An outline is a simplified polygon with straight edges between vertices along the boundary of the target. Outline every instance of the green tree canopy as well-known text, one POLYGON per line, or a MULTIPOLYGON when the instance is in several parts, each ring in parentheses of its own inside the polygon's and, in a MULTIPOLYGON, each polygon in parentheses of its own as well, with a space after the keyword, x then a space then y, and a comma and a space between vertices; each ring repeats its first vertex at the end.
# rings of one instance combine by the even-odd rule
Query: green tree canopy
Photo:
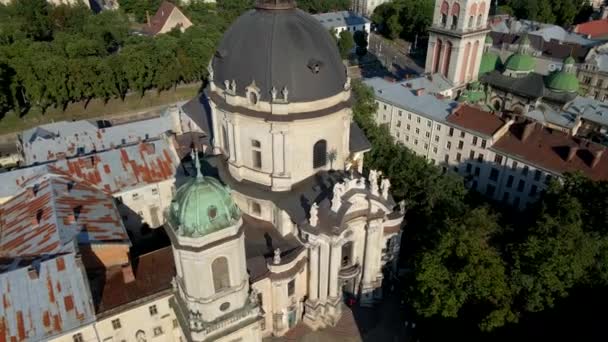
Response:
POLYGON ((352 33, 350 31, 344 30, 339 33, 338 43, 338 47, 341 57, 344 59, 348 58, 348 57, 355 45, 355 44, 352 33))

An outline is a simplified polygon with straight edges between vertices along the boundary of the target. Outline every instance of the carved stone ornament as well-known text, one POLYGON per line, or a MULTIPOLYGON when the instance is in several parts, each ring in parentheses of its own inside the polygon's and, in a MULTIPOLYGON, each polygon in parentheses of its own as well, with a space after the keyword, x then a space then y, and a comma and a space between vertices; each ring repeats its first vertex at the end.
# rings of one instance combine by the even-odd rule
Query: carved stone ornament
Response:
POLYGON ((273 264, 277 265, 281 263, 281 252, 279 248, 276 248, 274 251, 273 264))

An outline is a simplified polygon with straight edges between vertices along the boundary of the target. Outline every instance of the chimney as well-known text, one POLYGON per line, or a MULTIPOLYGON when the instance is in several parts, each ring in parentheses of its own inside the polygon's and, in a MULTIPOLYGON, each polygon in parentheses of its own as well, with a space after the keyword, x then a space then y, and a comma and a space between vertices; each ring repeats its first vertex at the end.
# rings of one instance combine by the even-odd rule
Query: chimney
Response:
POLYGON ((150 26, 151 26, 151 24, 149 12, 147 9, 146 11, 147 25, 150 26))
POLYGON ((578 150, 578 146, 569 146, 567 160, 569 163, 575 157, 578 150))
POLYGON ((522 132, 521 139, 524 143, 525 142, 527 138, 531 135, 535 127, 535 126, 534 122, 526 122, 524 125, 523 131, 522 132))
POLYGON ((599 149, 599 150, 592 152, 593 156, 591 164, 591 168, 595 168, 598 164, 601 159, 604 152, 604 149, 599 149))
POLYGON ((127 283, 131 283, 135 281, 135 278, 131 263, 128 263, 121 266, 124 283, 129 284, 127 283))

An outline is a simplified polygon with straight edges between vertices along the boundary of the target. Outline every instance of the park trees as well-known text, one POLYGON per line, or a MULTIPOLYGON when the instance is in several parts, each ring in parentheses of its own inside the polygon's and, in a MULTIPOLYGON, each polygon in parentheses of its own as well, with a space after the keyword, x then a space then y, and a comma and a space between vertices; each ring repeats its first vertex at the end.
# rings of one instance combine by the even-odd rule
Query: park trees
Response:
POLYGON ((379 27, 381 33, 391 39, 395 39, 400 37, 406 39, 414 39, 415 35, 425 34, 432 21, 434 2, 433 0, 396 0, 382 4, 375 9, 372 18, 373 22, 379 27))
POLYGON ((341 57, 344 59, 348 58, 349 55, 354 47, 355 43, 351 32, 346 30, 344 30, 339 33, 338 43, 338 47, 341 57))
POLYGON ((511 11, 518 18, 538 21, 548 23, 557 24, 566 27, 576 23, 575 19, 587 21, 590 7, 589 2, 584 0, 508 0, 506 7, 502 7, 503 11, 511 11))
POLYGON ((120 11, 105 11, 95 15, 83 4, 51 6, 44 0, 18 0, 8 5, 0 5, 0 67, 2 102, 3 110, 12 109, 22 111, 34 106, 44 110, 50 106, 62 107, 71 102, 101 98, 107 100, 114 97, 123 98, 130 90, 142 94, 149 89, 168 89, 182 82, 198 81, 206 76, 208 63, 222 34, 234 18, 252 6, 252 0, 227 0, 215 5, 194 2, 183 9, 196 24, 184 32, 177 30, 155 37, 146 37, 129 34, 130 23, 127 15, 120 11), (34 24, 26 30, 22 28, 30 22, 34 24))
POLYGON ((398 200, 405 200, 407 225, 402 242, 403 258, 414 271, 407 281, 406 298, 419 315, 426 317, 464 318, 477 324, 483 330, 492 330, 511 322, 515 322, 528 313, 542 311, 552 307, 578 287, 606 287, 608 283, 608 182, 591 180, 580 175, 565 174, 561 182, 555 182, 536 205, 517 215, 481 202, 464 188, 462 179, 444 172, 412 153, 405 147, 394 142, 387 127, 376 125, 372 115, 377 109, 373 91, 358 82, 353 82, 354 98, 353 117, 365 132, 373 147, 366 155, 366 167, 380 170, 391 179, 393 196, 398 200))

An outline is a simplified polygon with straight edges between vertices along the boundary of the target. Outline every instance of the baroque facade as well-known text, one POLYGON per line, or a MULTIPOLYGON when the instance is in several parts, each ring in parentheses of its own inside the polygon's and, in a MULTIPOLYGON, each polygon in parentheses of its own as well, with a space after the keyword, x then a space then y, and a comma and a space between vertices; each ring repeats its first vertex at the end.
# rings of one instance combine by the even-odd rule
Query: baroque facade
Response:
MULTIPOLYGON (((372 148, 359 127, 352 120, 350 83, 331 34, 313 17, 297 9, 294 1, 258 1, 256 8, 242 15, 226 33, 209 67, 211 79, 205 95, 181 107, 189 114, 167 121, 161 138, 131 132, 101 150, 85 150, 90 139, 82 142, 82 151, 57 159, 45 152, 46 163, 2 174, 4 203, 0 207, 0 275, 4 306, 0 306, 0 340, 97 341, 261 341, 263 337, 283 335, 300 323, 318 329, 334 325, 341 319, 345 298, 358 300, 361 305, 372 305, 382 298, 382 281, 396 270, 404 211, 390 195, 390 181, 375 170, 362 177, 364 154, 372 148), (134 229, 144 223, 153 228, 162 224, 171 244, 161 248, 153 244, 155 235, 134 229), (202 147, 205 151, 182 159, 188 146, 202 147), (203 136, 203 143, 194 143, 194 136, 203 136)), ((61 144, 49 145, 66 131, 33 130, 34 139, 24 139, 58 153, 67 153, 61 144)), ((86 136, 97 140, 125 128, 103 129, 85 127, 86 136)))

